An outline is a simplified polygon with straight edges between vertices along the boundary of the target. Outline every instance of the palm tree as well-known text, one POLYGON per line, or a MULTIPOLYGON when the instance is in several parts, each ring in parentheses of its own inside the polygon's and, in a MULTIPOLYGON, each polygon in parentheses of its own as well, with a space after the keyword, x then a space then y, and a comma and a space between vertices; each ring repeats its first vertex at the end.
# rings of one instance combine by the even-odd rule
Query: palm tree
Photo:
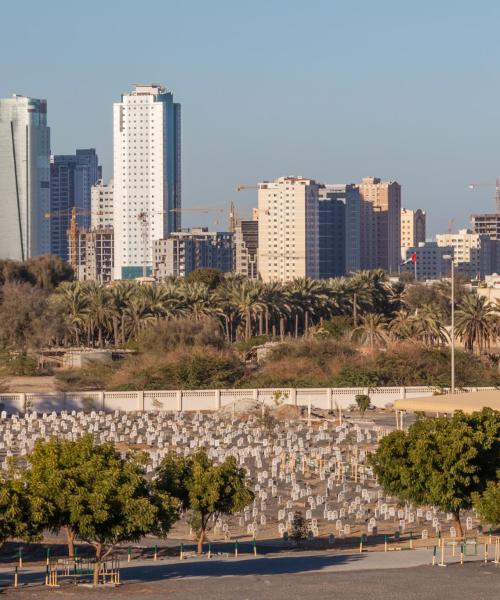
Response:
POLYGON ((396 339, 407 339, 412 337, 415 332, 415 328, 413 320, 413 315, 408 310, 402 309, 395 313, 395 314, 389 325, 389 329, 392 336, 396 339))
POLYGON ((118 282, 110 287, 109 291, 112 307, 113 336, 115 345, 121 344, 125 346, 126 340, 126 312, 132 298, 137 292, 137 285, 131 282, 118 282))
POLYGON ((327 288, 323 282, 306 277, 294 279, 287 287, 287 293, 292 313, 294 317, 294 329, 295 337, 299 336, 299 318, 301 314, 303 318, 302 329, 304 335, 307 335, 310 321, 310 317, 318 313, 321 306, 323 306, 327 298, 327 288))
POLYGON ((369 346, 372 350, 376 347, 384 346, 387 342, 387 323, 382 315, 373 313, 369 313, 361 317, 361 324, 353 330, 352 335, 353 339, 359 340, 360 344, 369 346))
POLYGON ((230 303, 236 307, 239 316, 245 325, 245 339, 248 340, 252 334, 252 319, 255 319, 259 314, 265 310, 264 305, 260 299, 259 294, 260 288, 257 282, 250 280, 244 280, 242 281, 232 281, 227 285, 227 289, 230 303))
POLYGON ((439 317, 439 311, 437 307, 433 305, 424 305, 417 309, 411 319, 414 330, 413 335, 416 339, 422 340, 426 346, 432 346, 436 345, 440 346, 448 343, 448 336, 445 327, 439 317))
POLYGON ((87 286, 88 294, 87 320, 92 337, 97 328, 98 340, 98 346, 102 349, 104 342, 104 333, 112 319, 113 311, 111 297, 108 288, 101 285, 95 285, 91 284, 87 286))
POLYGON ((183 291, 186 309, 197 321, 208 315, 214 315, 214 306, 212 297, 209 289, 206 284, 197 282, 198 283, 186 284, 183 291))
POLYGON ((84 324, 87 312, 88 300, 85 291, 80 282, 75 281, 71 282, 62 282, 56 290, 56 300, 62 304, 64 312, 66 316, 66 321, 72 330, 74 334, 76 346, 80 346, 80 331, 84 324))
POLYGON ((473 294, 466 295, 457 308, 455 315, 455 329, 458 336, 464 343, 466 351, 473 353, 476 346, 479 353, 491 343, 492 339, 496 339, 496 327, 498 319, 495 309, 490 303, 486 297, 473 294))

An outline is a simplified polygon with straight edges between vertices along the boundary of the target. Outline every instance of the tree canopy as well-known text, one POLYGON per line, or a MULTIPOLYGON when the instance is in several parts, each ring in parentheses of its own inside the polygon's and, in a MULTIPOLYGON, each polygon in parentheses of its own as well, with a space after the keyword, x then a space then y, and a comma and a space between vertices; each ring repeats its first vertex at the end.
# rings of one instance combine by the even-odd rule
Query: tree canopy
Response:
POLYGON ((163 460, 159 468, 156 484, 157 489, 180 498, 184 509, 192 511, 189 522, 198 535, 198 553, 202 554, 203 546, 210 519, 217 519, 219 515, 230 515, 242 510, 253 500, 254 495, 248 484, 245 469, 237 467, 235 457, 229 456, 222 464, 217 464, 209 458, 203 448, 190 457, 180 457, 171 452, 163 460))
POLYGON ((498 481, 497 467, 500 462, 500 413, 486 408, 469 416, 457 411, 451 418, 421 418, 406 431, 394 431, 382 439, 376 452, 370 457, 376 476, 386 492, 395 495, 402 501, 413 502, 418 505, 433 505, 453 514, 461 535, 460 510, 471 509, 475 495, 481 497, 487 488, 489 482, 498 481))

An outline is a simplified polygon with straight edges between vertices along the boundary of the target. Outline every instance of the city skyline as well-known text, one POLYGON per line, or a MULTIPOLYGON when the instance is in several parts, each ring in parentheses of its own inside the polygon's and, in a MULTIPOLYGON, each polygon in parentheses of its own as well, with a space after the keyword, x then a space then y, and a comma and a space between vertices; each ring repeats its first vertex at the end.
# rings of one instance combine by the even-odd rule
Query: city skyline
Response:
MULTIPOLYGON (((118 17, 112 3, 100 6, 97 20, 90 1, 89 10, 70 22, 75 9, 54 1, 38 14, 36 28, 29 23, 25 43, 13 53, 2 52, 1 98, 17 93, 48 100, 53 154, 71 154, 76 148, 95 147, 102 161, 105 181, 111 177, 111 106, 120 92, 128 90, 135 81, 162 81, 183 105, 185 124, 183 131, 184 157, 183 206, 237 203, 241 215, 249 218, 254 198, 251 193, 234 194, 237 183, 252 183, 285 175, 300 175, 317 180, 350 183, 370 175, 400 182, 403 189, 402 206, 422 209, 429 211, 429 235, 445 230, 451 217, 457 229, 467 225, 470 213, 494 211, 494 181, 500 170, 496 148, 498 84, 492 76, 500 48, 493 28, 500 15, 500 7, 485 1, 478 12, 464 2, 419 3, 418 7, 402 6, 396 2, 346 4, 319 2, 309 9, 294 2, 254 3, 248 8, 221 1, 209 7, 198 1, 182 8, 172 3, 152 3, 154 17, 139 14, 125 1, 118 17), (316 31, 305 44, 295 44, 305 22, 316 31), (140 35, 140 44, 128 44, 131 34, 142 27, 148 33, 140 35), (466 185, 476 181, 492 184, 470 192, 466 185), (58 28, 61 10, 69 27, 58 28), (277 35, 264 35, 272 24, 277 35)), ((6 49, 17 42, 8 23, 20 19, 20 8, 7 4, 1 32, 6 49)), ((185 224, 214 226, 212 218, 191 214, 185 224)))

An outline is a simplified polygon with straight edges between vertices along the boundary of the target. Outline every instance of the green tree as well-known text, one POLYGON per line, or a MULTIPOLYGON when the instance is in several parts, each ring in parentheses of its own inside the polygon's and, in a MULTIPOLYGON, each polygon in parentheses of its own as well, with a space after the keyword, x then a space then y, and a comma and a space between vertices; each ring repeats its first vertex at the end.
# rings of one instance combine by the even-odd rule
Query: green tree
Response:
POLYGON ((43 529, 32 521, 31 514, 30 497, 25 484, 20 478, 12 478, 2 475, 0 478, 0 544, 9 539, 15 538, 19 538, 31 541, 38 539, 43 529))
POLYGON ((472 495, 474 507, 482 519, 494 526, 500 524, 500 469, 497 473, 497 481, 489 481, 486 488, 482 494, 476 493, 472 495))
POLYGON ((355 401, 362 415, 363 416, 370 406, 371 404, 370 396, 366 394, 359 394, 355 396, 355 401))
POLYGON ((222 464, 215 464, 213 460, 209 458, 205 450, 202 449, 189 458, 179 457, 172 453, 166 456, 159 467, 156 482, 156 489, 180 499, 185 509, 190 510, 191 514, 189 521, 198 536, 198 554, 202 554, 204 542, 211 517, 215 520, 221 515, 229 515, 240 511, 253 501, 254 495, 249 486, 245 469, 239 468, 234 457, 230 456, 222 464))
POLYGON ((89 439, 84 439, 74 442, 53 438, 46 441, 38 439, 31 454, 27 457, 29 466, 24 475, 33 508, 33 521, 56 533, 61 529, 65 530, 69 557, 74 558, 74 531, 71 525, 71 505, 73 492, 79 484, 78 478, 78 468, 81 462, 82 451, 91 443, 89 439))
POLYGON ((122 458, 111 443, 97 445, 90 434, 75 441, 57 440, 37 441, 34 451, 29 457, 30 466, 25 475, 32 506, 33 521, 54 531, 64 528, 67 532, 69 553, 75 555, 71 548, 75 539, 80 539, 94 546, 96 553, 94 584, 98 584, 98 577, 101 563, 118 543, 137 541, 147 533, 166 534, 178 515, 178 501, 164 491, 151 489, 144 475, 144 455, 132 455, 122 458))
POLYGON ((296 511, 294 514, 291 527, 291 531, 290 538, 298 545, 307 538, 308 530, 307 523, 300 511, 296 511))
POLYGON ((471 509, 475 493, 481 495, 487 487, 488 482, 497 480, 496 470, 500 461, 500 412, 486 408, 469 416, 457 411, 451 418, 421 418, 406 431, 394 431, 382 439, 376 452, 370 457, 376 476, 386 492, 398 497, 400 501, 408 501, 420 505, 434 505, 454 515, 458 531, 463 534, 460 518, 460 510, 471 509))
POLYGON ((160 499, 157 495, 153 496, 144 475, 143 462, 138 457, 131 455, 124 460, 110 443, 96 445, 91 438, 86 436, 78 473, 78 485, 73 492, 70 504, 70 523, 76 537, 94 546, 95 550, 94 586, 98 583, 101 562, 110 554, 116 544, 137 541, 147 534, 161 530, 164 535, 176 517, 175 502, 164 492, 160 499))
POLYGON ((214 268, 198 268, 190 272, 186 277, 186 282, 191 284, 194 283, 201 283, 206 285, 209 289, 209 290, 213 290, 220 286, 224 279, 224 276, 222 272, 214 268))

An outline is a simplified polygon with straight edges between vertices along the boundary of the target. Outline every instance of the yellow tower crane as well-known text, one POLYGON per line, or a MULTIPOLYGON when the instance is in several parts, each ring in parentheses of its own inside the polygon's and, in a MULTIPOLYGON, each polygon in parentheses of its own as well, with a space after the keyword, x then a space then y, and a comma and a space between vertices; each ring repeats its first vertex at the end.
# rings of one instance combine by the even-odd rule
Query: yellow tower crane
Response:
POLYGON ((76 273, 79 266, 79 254, 77 251, 77 243, 79 230, 77 223, 77 216, 102 215, 112 215, 113 211, 91 211, 75 207, 70 209, 44 213, 44 218, 48 219, 67 216, 70 216, 69 228, 67 232, 69 244, 69 252, 68 261, 69 263, 76 273))

